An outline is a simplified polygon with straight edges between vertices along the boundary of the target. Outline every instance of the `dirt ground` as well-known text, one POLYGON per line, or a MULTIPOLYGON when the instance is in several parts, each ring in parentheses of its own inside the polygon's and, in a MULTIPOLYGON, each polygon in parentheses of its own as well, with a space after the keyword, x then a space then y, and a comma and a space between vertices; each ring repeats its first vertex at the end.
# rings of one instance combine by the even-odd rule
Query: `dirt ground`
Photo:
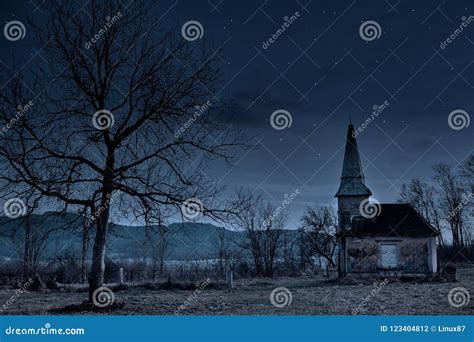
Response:
MULTIPOLYGON (((366 315, 474 315, 474 304, 472 300, 465 305, 455 308, 448 301, 448 292, 455 287, 463 287, 474 296, 474 268, 458 268, 458 283, 433 283, 395 282, 372 284, 345 284, 327 281, 323 278, 281 278, 271 281, 267 279, 237 281, 234 289, 220 289, 204 288, 200 291, 166 290, 148 290, 141 287, 133 287, 123 290, 114 290, 115 303, 125 303, 123 308, 98 312, 84 311, 63 313, 69 314, 160 315, 345 315, 359 314, 366 315), (275 297, 277 303, 287 304, 281 307, 274 306, 269 298, 276 287, 286 287, 292 295, 291 304, 288 296, 275 297)), ((26 292, 19 295, 1 314, 24 314, 47 315, 54 314, 50 310, 59 309, 69 305, 78 304, 86 299, 87 292, 68 292, 61 291, 37 293, 26 292)), ((16 290, 4 289, 0 291, 0 307, 14 296, 16 290)))

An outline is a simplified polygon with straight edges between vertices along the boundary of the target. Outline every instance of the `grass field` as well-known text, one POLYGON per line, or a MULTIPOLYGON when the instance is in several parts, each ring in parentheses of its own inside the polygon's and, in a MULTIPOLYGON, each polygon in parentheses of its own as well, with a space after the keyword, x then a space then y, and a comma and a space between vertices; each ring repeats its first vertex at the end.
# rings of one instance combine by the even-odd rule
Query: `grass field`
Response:
MULTIPOLYGON (((455 287, 465 287, 470 293, 474 293, 474 268, 458 268, 458 283, 433 283, 391 282, 377 286, 373 284, 346 284, 328 281, 323 278, 290 278, 247 280, 237 281, 234 289, 215 289, 211 286, 200 291, 151 289, 143 286, 132 286, 127 289, 114 291, 115 303, 126 303, 122 308, 95 312, 88 311, 62 312, 69 314, 159 315, 172 315, 176 313, 186 315, 352 315, 356 308, 357 314, 370 315, 474 315, 474 306, 472 301, 459 308, 451 306, 448 301, 448 292, 455 287), (292 299, 290 303, 282 307, 276 307, 271 303, 270 294, 277 287, 286 287, 291 293, 292 299)), ((87 293, 74 291, 23 292, 0 314, 54 314, 61 314, 61 310, 53 311, 69 305, 78 304, 86 299, 87 293)), ((0 291, 0 307, 15 295, 15 290, 4 289, 0 291)))

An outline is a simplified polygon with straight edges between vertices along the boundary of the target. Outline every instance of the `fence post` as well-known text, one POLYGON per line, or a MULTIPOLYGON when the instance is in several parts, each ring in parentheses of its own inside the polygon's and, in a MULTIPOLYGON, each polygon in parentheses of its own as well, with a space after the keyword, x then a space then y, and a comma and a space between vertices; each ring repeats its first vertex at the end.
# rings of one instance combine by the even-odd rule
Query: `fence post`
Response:
POLYGON ((234 288, 234 274, 232 269, 228 266, 227 266, 225 271, 226 277, 226 283, 227 287, 232 288, 234 288))
POLYGON ((124 274, 122 266, 120 269, 119 267, 119 281, 120 285, 123 285, 124 283, 124 274))

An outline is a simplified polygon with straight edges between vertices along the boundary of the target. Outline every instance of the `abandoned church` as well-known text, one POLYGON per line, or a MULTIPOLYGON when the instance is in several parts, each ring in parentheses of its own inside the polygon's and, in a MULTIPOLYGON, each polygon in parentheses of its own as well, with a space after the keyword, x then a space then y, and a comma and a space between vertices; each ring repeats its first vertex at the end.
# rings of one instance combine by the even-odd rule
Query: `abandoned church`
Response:
POLYGON ((366 185, 353 125, 349 123, 340 186, 335 196, 338 200, 338 271, 340 276, 417 277, 430 276, 437 272, 437 230, 422 217, 407 203, 383 204, 368 202, 372 193, 366 185))

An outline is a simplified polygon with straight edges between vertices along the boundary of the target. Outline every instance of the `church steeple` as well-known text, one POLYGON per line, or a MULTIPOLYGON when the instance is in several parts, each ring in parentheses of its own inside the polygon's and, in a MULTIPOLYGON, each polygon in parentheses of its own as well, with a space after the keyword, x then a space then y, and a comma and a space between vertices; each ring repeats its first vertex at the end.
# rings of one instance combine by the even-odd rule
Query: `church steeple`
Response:
POLYGON ((335 196, 335 197, 348 196, 369 196, 372 194, 365 184, 365 181, 360 159, 354 127, 351 122, 348 127, 345 150, 344 160, 340 186, 335 196))

